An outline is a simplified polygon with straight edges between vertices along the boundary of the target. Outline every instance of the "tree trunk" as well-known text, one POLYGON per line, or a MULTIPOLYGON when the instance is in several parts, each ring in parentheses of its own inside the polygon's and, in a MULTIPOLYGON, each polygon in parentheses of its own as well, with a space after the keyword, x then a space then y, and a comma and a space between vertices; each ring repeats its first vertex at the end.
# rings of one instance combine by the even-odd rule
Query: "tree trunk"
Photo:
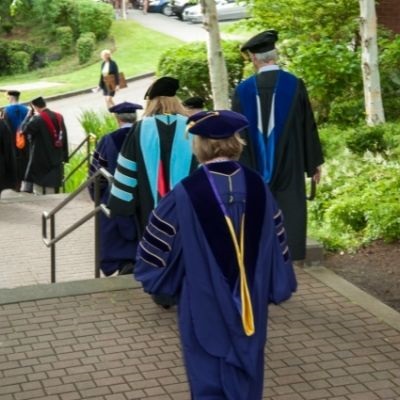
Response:
POLYGON ((385 122, 383 106, 382 101, 378 60, 377 33, 377 20, 374 0, 359 0, 360 6, 360 31, 362 51, 361 67, 362 67, 364 90, 366 121, 368 125, 376 125, 385 122))
POLYGON ((204 17, 204 26, 208 33, 207 48, 208 64, 214 109, 230 109, 228 75, 225 61, 221 45, 221 41, 218 21, 215 0, 201 0, 201 4, 204 17))
POLYGON ((127 15, 126 8, 127 10, 126 1, 128 0, 121 0, 121 18, 125 20, 127 20, 127 15))

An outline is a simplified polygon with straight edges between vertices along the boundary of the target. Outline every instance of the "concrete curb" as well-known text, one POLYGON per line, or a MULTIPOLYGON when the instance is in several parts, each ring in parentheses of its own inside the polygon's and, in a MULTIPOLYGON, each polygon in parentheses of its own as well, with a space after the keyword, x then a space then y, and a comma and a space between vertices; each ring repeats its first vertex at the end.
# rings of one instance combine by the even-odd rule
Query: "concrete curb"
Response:
POLYGON ((105 278, 81 280, 77 281, 55 283, 51 284, 40 284, 8 289, 0 289, 0 305, 10 304, 22 302, 42 300, 44 299, 64 297, 88 294, 129 289, 141 289, 141 285, 133 279, 131 275, 120 276, 105 278))
POLYGON ((330 270, 322 266, 314 266, 305 268, 304 271, 334 290, 350 300, 352 302, 360 306, 380 320, 391 326, 395 329, 400 331, 400 313, 380 301, 334 273, 330 270))
MULTIPOLYGON (((51 101, 58 100, 78 95, 92 92, 93 86, 89 88, 80 89, 78 90, 61 94, 48 97, 46 97, 46 101, 51 101)), ((126 79, 127 82, 132 82, 146 78, 150 77, 155 75, 155 72, 151 72, 131 77, 127 78, 126 79)))

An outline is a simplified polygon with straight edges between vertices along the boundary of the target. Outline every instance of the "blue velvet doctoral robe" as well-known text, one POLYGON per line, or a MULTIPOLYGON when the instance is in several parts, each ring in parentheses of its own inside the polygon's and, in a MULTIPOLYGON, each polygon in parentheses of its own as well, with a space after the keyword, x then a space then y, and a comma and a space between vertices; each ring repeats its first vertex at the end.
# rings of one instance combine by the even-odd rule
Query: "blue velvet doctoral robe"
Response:
POLYGON ((135 276, 143 285, 145 291, 151 294, 179 296, 178 312, 182 346, 192 399, 197 400, 262 400, 264 365, 264 348, 266 340, 268 308, 270 302, 279 303, 289 298, 296 289, 297 283, 289 255, 282 215, 266 185, 258 174, 234 162, 208 163, 216 188, 232 220, 235 231, 239 231, 241 218, 244 212, 244 249, 245 268, 254 319, 255 333, 249 336, 245 334, 242 318, 238 265, 232 240, 221 208, 218 203, 203 167, 177 185, 174 190, 161 200, 158 207, 152 212, 143 237, 138 248, 135 276))
MULTIPOLYGON (((138 239, 134 218, 133 216, 114 216, 109 218, 102 213, 100 215, 100 267, 103 273, 108 276, 120 269, 127 263, 134 263, 138 239)), ((105 168, 110 174, 114 174, 117 166, 117 158, 126 137, 132 125, 127 123, 126 125, 107 135, 101 138, 96 147, 92 160, 89 172, 90 177, 101 167, 105 168)), ((110 189, 106 180, 104 181, 100 191, 102 203, 107 203, 110 189)), ((94 185, 89 188, 92 199, 94 199, 94 185)))

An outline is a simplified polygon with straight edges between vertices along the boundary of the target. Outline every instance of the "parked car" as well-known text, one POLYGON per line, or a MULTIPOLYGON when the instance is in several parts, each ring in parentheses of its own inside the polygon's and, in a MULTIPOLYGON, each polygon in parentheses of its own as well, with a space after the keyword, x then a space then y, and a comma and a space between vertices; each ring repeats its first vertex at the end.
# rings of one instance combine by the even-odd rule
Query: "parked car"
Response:
POLYGON ((170 16, 172 15, 172 11, 171 6, 169 2, 169 0, 150 0, 149 3, 148 12, 161 13, 165 15, 170 16))
POLYGON ((195 5, 199 3, 199 0, 171 0, 171 6, 173 14, 176 15, 181 21, 183 18, 183 13, 185 9, 191 6, 195 5))
MULTIPOLYGON (((239 2, 239 3, 235 0, 216 0, 217 17, 219 21, 241 19, 250 17, 249 11, 245 2, 239 2)), ((203 21, 203 15, 201 10, 201 6, 199 3, 198 5, 192 6, 185 9, 183 13, 183 20, 194 23, 199 23, 203 21)))

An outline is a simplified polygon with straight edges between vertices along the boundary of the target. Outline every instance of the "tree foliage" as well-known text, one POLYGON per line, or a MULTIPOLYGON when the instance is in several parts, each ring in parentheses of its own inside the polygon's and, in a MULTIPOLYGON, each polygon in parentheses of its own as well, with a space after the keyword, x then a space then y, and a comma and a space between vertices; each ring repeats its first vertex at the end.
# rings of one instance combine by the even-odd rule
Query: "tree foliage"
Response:
MULTIPOLYGON (((360 66, 359 5, 355 0, 271 0, 267 2, 263 0, 254 0, 252 25, 259 30, 275 28, 279 33, 278 49, 281 55, 281 61, 285 68, 304 79, 308 88, 319 122, 333 121, 340 122, 339 110, 345 117, 343 123, 365 119, 363 100, 363 84, 360 66)), ((399 97, 399 38, 392 33, 380 28, 379 35, 379 58, 383 97, 386 117, 390 122, 398 118, 396 108, 400 106, 399 97)))

